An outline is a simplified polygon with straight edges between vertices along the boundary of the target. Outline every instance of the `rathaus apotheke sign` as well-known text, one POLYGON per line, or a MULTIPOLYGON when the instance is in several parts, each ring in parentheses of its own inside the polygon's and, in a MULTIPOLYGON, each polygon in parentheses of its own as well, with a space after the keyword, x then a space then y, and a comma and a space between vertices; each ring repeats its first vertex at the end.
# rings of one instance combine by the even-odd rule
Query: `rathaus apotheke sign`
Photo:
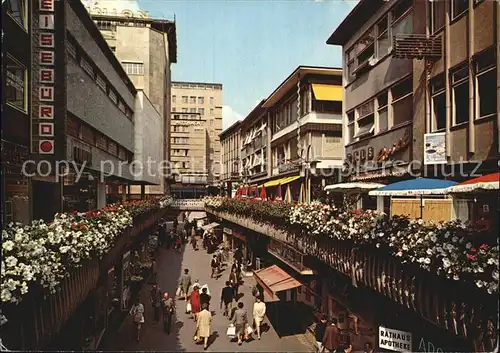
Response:
POLYGON ((95 7, 86 7, 89 14, 96 15, 105 15, 121 17, 136 18, 140 18, 145 19, 149 18, 149 11, 144 11, 139 10, 136 12, 131 11, 133 10, 127 9, 105 8, 95 7))

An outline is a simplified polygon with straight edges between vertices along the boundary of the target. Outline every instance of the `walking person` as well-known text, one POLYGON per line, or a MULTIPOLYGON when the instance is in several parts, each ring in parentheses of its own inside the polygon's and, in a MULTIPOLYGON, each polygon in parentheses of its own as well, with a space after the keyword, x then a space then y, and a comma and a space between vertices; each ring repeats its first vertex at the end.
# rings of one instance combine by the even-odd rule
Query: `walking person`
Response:
POLYGON ((197 330, 196 334, 198 338, 203 340, 204 346, 205 351, 208 347, 208 342, 210 335, 212 320, 212 315, 208 308, 208 303, 203 303, 201 307, 202 311, 198 314, 197 323, 197 330))
POLYGON ((323 314, 316 324, 315 331, 315 336, 317 347, 317 352, 320 353, 322 352, 322 348, 323 348, 322 344, 323 338, 324 337, 327 325, 327 316, 323 314))
POLYGON ((180 291, 182 296, 184 296, 186 303, 188 300, 188 292, 190 287, 192 283, 191 281, 191 277, 189 274, 189 269, 185 269, 183 275, 181 275, 180 282, 179 286, 181 290, 180 291))
POLYGON ((237 277, 235 269, 233 268, 229 276, 229 281, 233 289, 234 297, 237 302, 238 296, 239 282, 237 277))
POLYGON ((216 254, 214 254, 211 261, 211 278, 215 278, 214 277, 217 279, 218 272, 219 266, 219 262, 216 254))
POLYGON ((194 233, 191 233, 190 238, 190 242, 192 246, 193 250, 197 250, 197 241, 196 237, 194 233))
POLYGON ((175 312, 175 304, 172 298, 171 299, 166 291, 163 296, 162 303, 161 308, 162 306, 163 316, 163 325, 164 331, 168 334, 170 334, 172 319, 175 312))
POLYGON ((160 318, 160 306, 162 298, 162 294, 157 284, 156 283, 152 285, 151 292, 151 303, 153 308, 154 316, 154 321, 159 324, 160 318))
POLYGON ((243 252, 241 248, 241 246, 238 246, 236 250, 235 249, 234 258, 235 262, 237 262, 241 264, 243 257, 243 252))
POLYGON ((138 296, 135 300, 133 305, 129 313, 132 317, 136 336, 137 343, 138 341, 139 343, 140 339, 141 328, 145 321, 144 314, 145 310, 144 306, 141 302, 140 304, 140 299, 138 296))
POLYGON ((199 286, 195 285, 192 292, 190 296, 191 312, 192 316, 195 321, 197 320, 197 315, 200 311, 200 299, 199 286))
POLYGON ((207 304, 209 307, 211 297, 208 293, 208 289, 207 287, 203 287, 202 289, 202 293, 200 295, 200 304, 203 308, 203 304, 207 304))
POLYGON ((234 290, 229 281, 226 281, 225 285, 227 285, 222 289, 221 296, 221 304, 220 302, 221 309, 224 303, 224 307, 223 316, 227 316, 229 318, 231 317, 232 311, 232 303, 235 296, 234 294, 234 290))
POLYGON ((257 336, 260 341, 261 337, 261 325, 264 319, 266 312, 266 304, 262 301, 260 296, 257 296, 256 301, 253 306, 253 318, 257 335, 257 336))
POLYGON ((238 339, 238 345, 242 345, 242 341, 245 334, 246 325, 248 324, 248 317, 247 312, 244 308, 244 304, 240 301, 237 305, 237 308, 234 314, 234 316, 232 322, 235 327, 237 339, 238 339))
POLYGON ((324 336, 322 340, 322 353, 326 351, 330 353, 334 352, 340 348, 341 338, 339 329, 337 326, 337 318, 332 318, 327 326, 325 330, 324 336))

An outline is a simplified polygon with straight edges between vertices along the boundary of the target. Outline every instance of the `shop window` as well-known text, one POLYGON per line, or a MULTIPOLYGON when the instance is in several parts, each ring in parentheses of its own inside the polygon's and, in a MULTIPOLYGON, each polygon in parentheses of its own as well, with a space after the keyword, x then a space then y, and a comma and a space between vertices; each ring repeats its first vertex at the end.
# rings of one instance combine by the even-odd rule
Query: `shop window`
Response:
POLYGON ((453 124, 456 125, 468 122, 469 120, 469 70, 468 66, 465 66, 452 72, 452 108, 453 124))
POLYGON ((396 126, 407 121, 412 120, 413 116, 413 97, 412 93, 413 89, 413 84, 412 77, 407 79, 396 85, 391 89, 392 97, 393 122, 394 126, 396 126))
POLYGON ((476 86, 476 116, 480 118, 496 114, 498 102, 494 93, 497 88, 497 71, 495 53, 493 48, 482 53, 475 58, 476 86))
POLYGON ((435 33, 444 27, 445 23, 446 9, 446 0, 439 0, 430 2, 429 10, 430 12, 430 17, 431 33, 435 33))
POLYGON ((446 101, 445 80, 444 75, 440 75, 431 81, 431 121, 431 131, 437 131, 446 128, 446 101))
POLYGON ((388 124, 389 126, 388 117, 388 93, 386 92, 384 93, 383 93, 377 97, 378 107, 377 116, 378 114, 378 133, 383 132, 388 130, 388 124))
MULTIPOLYGON (((17 22, 24 28, 26 28, 26 24, 25 20, 27 12, 26 5, 26 1, 28 0, 8 0, 6 1, 7 11, 15 20, 17 22)), ((2 0, 2 7, 4 7, 4 3, 2 0)))
POLYGON ((377 58, 381 58, 385 56, 385 55, 389 53, 390 43, 389 35, 388 18, 386 15, 377 25, 377 58))
POLYGON ((5 99, 8 104, 21 110, 25 112, 27 111, 27 72, 26 68, 9 56, 7 56, 4 61, 5 65, 6 77, 5 99))
POLYGON ((456 18, 468 10, 468 0, 451 0, 452 16, 452 20, 456 18))

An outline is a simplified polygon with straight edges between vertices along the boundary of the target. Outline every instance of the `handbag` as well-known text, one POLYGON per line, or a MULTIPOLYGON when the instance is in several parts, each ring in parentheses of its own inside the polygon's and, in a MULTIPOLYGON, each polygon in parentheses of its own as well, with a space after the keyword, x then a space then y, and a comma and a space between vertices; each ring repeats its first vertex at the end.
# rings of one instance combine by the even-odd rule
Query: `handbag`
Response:
POLYGON ((191 313, 192 309, 192 307, 191 303, 188 302, 186 305, 186 313, 191 313))
POLYGON ((246 333, 247 335, 251 335, 253 332, 253 330, 251 326, 247 326, 246 329, 246 333))
POLYGON ((230 324, 227 330, 227 336, 231 337, 235 337, 236 335, 236 327, 234 325, 230 324))
POLYGON ((175 294, 177 297, 180 296, 181 292, 181 288, 180 285, 177 289, 175 294))

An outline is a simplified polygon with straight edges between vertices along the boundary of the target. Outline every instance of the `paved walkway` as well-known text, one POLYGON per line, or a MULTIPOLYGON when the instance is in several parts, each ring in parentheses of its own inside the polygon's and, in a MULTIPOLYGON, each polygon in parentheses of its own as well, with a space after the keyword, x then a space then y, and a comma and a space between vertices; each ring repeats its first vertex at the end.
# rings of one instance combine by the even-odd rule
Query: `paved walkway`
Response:
MULTIPOLYGON (((272 351, 281 352, 309 352, 314 351, 303 337, 289 336, 280 339, 272 327, 263 335, 261 340, 254 340, 239 346, 225 335, 229 322, 227 318, 222 315, 222 311, 219 306, 221 290, 229 275, 229 269, 225 267, 220 278, 216 280, 210 278, 210 256, 201 248, 196 252, 189 246, 185 246, 182 253, 171 250, 161 249, 157 260, 158 278, 160 289, 174 296, 180 275, 184 268, 189 268, 193 281, 198 279, 202 285, 207 284, 212 295, 211 308, 213 314, 212 335, 208 351, 217 352, 268 352, 272 351)), ((146 309, 146 322, 142 329, 142 337, 140 342, 134 341, 132 333, 132 318, 128 317, 119 331, 105 342, 101 348, 105 350, 136 351, 203 351, 203 344, 198 345, 192 340, 195 329, 195 322, 185 313, 185 302, 181 300, 176 300, 177 314, 170 336, 163 332, 161 324, 154 323, 149 294, 150 286, 146 286, 141 295, 141 300, 146 309)), ((253 300, 251 289, 255 282, 252 277, 247 277, 239 290, 244 296, 240 299, 245 305, 251 320, 253 300)), ((263 323, 270 323, 267 319, 263 323)))

